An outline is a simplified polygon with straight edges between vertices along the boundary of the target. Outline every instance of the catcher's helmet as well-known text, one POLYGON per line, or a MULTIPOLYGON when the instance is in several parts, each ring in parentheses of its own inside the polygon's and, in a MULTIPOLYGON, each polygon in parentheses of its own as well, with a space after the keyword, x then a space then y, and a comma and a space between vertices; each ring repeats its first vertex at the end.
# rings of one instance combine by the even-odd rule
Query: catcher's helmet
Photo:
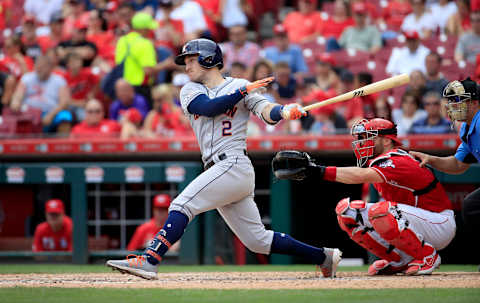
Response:
POLYGON ((401 144, 397 137, 397 129, 395 124, 385 119, 377 118, 369 120, 364 119, 357 122, 352 126, 351 133, 354 138, 352 145, 357 161, 357 166, 362 167, 366 164, 368 160, 374 157, 375 144, 374 139, 378 136, 386 137, 392 140, 396 146, 401 144))
POLYGON ((447 113, 452 121, 465 121, 467 118, 467 101, 474 100, 479 100, 479 93, 477 83, 469 78, 464 79, 466 80, 460 81, 456 80, 448 83, 443 92, 443 97, 448 100, 447 106, 447 113))
POLYGON ((199 39, 191 40, 184 45, 182 49, 182 53, 175 57, 175 63, 178 65, 185 65, 185 57, 188 55, 199 55, 198 60, 200 65, 205 68, 212 68, 216 66, 220 69, 224 68, 223 67, 223 58, 221 50, 219 46, 214 41, 207 39, 201 38, 199 39))

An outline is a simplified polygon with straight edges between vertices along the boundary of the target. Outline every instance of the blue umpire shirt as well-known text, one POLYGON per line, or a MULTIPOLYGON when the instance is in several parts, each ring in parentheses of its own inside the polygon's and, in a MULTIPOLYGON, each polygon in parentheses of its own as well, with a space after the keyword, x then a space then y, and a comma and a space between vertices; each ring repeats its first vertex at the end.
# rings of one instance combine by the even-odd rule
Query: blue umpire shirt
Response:
POLYGON ((456 151, 455 158, 460 161, 466 163, 471 163, 480 162, 480 110, 478 110, 471 123, 469 126, 465 123, 462 124, 460 132, 460 137, 462 142, 456 151))

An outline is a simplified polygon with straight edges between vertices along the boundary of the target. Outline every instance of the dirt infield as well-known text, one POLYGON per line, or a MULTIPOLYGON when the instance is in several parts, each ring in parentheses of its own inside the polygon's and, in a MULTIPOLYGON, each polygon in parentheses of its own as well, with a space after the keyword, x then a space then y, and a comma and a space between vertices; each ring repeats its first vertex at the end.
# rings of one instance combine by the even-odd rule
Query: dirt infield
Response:
POLYGON ((313 272, 228 272, 176 273, 159 273, 159 280, 148 281, 135 277, 113 272, 109 274, 10 274, 0 275, 0 288, 9 287, 65 287, 69 288, 78 287, 84 288, 89 287, 100 288, 104 287, 121 288, 131 287, 129 288, 202 289, 330 289, 342 288, 359 289, 384 288, 480 288, 480 273, 452 272, 435 273, 430 276, 409 277, 405 276, 384 276, 368 277, 366 273, 354 272, 339 272, 336 279, 317 278, 313 272))

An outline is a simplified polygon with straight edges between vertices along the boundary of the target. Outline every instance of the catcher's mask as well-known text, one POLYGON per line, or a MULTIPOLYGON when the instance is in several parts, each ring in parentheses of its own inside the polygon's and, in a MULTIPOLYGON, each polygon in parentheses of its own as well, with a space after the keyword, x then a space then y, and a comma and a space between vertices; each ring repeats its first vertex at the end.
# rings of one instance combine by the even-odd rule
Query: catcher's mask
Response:
POLYGON ((478 100, 477 84, 469 78, 462 81, 455 80, 449 83, 445 88, 443 92, 443 97, 447 99, 446 109, 448 115, 452 121, 463 121, 467 120, 468 106, 467 101, 474 100, 478 100))
POLYGON ((351 127, 351 134, 353 137, 352 145, 357 161, 357 167, 363 167, 367 164, 368 160, 374 157, 375 145, 375 137, 382 136, 392 139, 395 145, 401 145, 401 143, 397 137, 397 128, 393 123, 387 120, 379 118, 368 120, 364 119, 357 122, 351 127))

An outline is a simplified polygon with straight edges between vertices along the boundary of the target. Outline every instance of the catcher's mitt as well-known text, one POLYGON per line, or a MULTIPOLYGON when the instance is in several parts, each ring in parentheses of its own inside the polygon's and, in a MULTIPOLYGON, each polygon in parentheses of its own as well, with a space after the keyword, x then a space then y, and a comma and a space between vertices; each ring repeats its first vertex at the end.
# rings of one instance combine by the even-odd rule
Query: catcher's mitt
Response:
POLYGON ((281 151, 276 154, 272 161, 272 169, 275 176, 279 179, 287 179, 300 181, 306 178, 309 174, 311 168, 317 167, 312 160, 309 155, 305 152, 298 151, 292 150, 284 150, 286 151, 281 151))

